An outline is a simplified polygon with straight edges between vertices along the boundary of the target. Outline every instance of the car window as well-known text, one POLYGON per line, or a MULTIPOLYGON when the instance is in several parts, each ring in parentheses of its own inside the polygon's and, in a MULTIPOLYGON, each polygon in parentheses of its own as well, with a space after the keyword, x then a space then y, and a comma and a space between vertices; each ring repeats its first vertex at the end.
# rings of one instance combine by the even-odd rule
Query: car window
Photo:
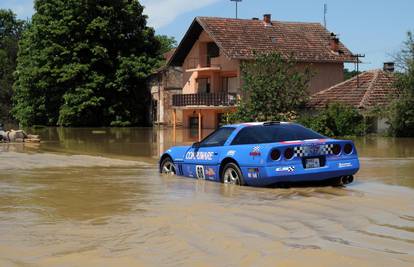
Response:
POLYGON ((315 132, 300 125, 296 124, 278 124, 276 125, 270 125, 266 126, 260 125, 254 126, 250 126, 242 129, 233 140, 231 145, 252 144, 270 143, 286 141, 302 140, 311 139, 320 139, 325 137, 315 132))
POLYGON ((222 127, 224 128, 220 128, 208 136, 203 140, 200 143, 200 147, 223 146, 225 142, 226 142, 228 138, 235 129, 236 128, 230 127, 222 127))

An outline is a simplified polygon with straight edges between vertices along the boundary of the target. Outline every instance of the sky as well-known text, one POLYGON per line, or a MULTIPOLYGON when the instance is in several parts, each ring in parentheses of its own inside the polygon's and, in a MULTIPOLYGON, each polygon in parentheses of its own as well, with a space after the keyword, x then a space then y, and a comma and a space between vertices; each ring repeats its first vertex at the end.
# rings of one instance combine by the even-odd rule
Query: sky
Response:
MULTIPOLYGON (((328 7, 327 20, 327 29, 338 34, 341 41, 354 53, 366 54, 360 67, 361 70, 382 68, 383 62, 392 61, 392 55, 400 50, 408 30, 414 30, 414 0, 344 0, 340 1, 336 0, 243 0, 239 5, 239 18, 248 18, 257 17, 261 18, 263 14, 270 13, 273 20, 311 22, 318 22, 323 23, 323 7, 326 2, 328 7)), ((144 13, 149 17, 149 25, 155 28, 157 34, 173 35, 179 43, 195 16, 235 17, 235 4, 229 0, 140 0, 145 7, 144 13)), ((12 9, 19 18, 25 19, 30 18, 33 13, 33 0, 0 0, 0 8, 12 9)), ((349 64, 345 67, 354 70, 354 64, 349 64)))

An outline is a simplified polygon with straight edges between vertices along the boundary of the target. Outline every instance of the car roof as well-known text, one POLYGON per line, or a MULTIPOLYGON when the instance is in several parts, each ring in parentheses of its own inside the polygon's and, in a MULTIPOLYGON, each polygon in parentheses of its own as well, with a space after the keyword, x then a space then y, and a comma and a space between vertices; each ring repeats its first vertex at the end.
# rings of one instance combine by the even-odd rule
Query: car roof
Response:
POLYGON ((250 122, 234 124, 225 125, 222 127, 234 127, 241 128, 253 126, 273 125, 282 124, 293 124, 291 125, 295 124, 291 122, 276 122, 272 121, 270 122, 250 122))

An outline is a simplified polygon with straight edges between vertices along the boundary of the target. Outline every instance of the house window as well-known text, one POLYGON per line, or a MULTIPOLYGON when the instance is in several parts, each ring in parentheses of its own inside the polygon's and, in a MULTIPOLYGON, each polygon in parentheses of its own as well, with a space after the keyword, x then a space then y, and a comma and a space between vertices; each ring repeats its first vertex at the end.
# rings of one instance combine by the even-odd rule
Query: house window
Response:
POLYGON ((208 43, 207 44, 207 65, 210 66, 211 66, 211 58, 219 57, 220 55, 220 51, 218 46, 214 42, 210 42, 208 43))
POLYGON ((224 92, 233 93, 238 93, 239 86, 238 85, 238 78, 236 77, 222 77, 222 89, 224 92))
POLYGON ((208 78, 199 78, 198 80, 197 78, 198 89, 198 93, 210 93, 211 91, 210 83, 210 79, 208 78))
POLYGON ((218 128, 226 124, 224 121, 225 115, 224 113, 217 113, 217 122, 216 127, 218 128))

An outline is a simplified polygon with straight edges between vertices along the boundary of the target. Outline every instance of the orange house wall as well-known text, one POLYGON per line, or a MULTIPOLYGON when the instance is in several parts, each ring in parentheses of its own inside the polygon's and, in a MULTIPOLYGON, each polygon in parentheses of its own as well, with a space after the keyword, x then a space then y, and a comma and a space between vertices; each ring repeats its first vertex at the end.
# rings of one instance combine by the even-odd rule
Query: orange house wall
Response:
POLYGON ((307 63, 299 63, 298 66, 300 70, 304 70, 306 67, 310 67, 313 75, 310 82, 309 87, 309 91, 311 95, 319 91, 323 90, 343 81, 344 79, 343 70, 344 66, 343 63, 315 63, 311 64, 307 63))
MULTIPOLYGON (((197 62, 194 62, 194 59, 198 59, 202 61, 207 52, 204 43, 213 42, 213 40, 203 31, 198 39, 192 48, 184 61, 183 66, 184 73, 183 74, 183 94, 193 94, 197 93, 197 79, 200 77, 210 77, 211 81, 211 86, 214 93, 221 87, 220 80, 220 76, 235 76, 240 77, 240 60, 232 60, 228 59, 225 55, 221 54, 219 57, 212 59, 212 65, 215 66, 219 65, 222 69, 219 71, 202 71, 186 72, 186 70, 194 68, 197 62)), ((205 64, 205 62, 200 62, 201 64, 205 64)), ((240 79, 239 82, 240 85, 240 79)))
MULTIPOLYGON (((217 110, 201 110, 202 122, 202 128, 207 129, 214 129, 216 128, 218 123, 217 120, 217 110)), ((186 129, 190 127, 189 123, 189 119, 192 117, 198 117, 198 115, 199 109, 190 109, 188 110, 183 110, 183 115, 184 119, 183 121, 183 125, 186 129)))

